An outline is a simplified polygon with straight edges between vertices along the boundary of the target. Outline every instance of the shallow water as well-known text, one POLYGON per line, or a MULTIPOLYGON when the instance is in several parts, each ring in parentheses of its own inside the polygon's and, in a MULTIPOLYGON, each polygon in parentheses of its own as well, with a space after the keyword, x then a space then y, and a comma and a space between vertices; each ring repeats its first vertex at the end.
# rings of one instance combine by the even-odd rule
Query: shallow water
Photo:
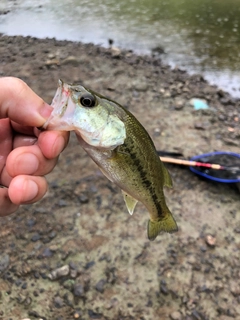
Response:
POLYGON ((108 39, 113 39, 116 46, 133 50, 138 53, 152 54, 152 49, 157 49, 154 53, 159 55, 164 61, 172 66, 179 66, 186 69, 191 73, 201 73, 212 83, 216 84, 236 97, 240 97, 240 6, 238 0, 214 0, 209 4, 209 0, 135 0, 127 1, 105 0, 107 1, 94 0, 90 2, 86 0, 44 0, 40 2, 33 0, 20 0, 12 1, 2 0, 0 4, 0 32, 10 35, 29 35, 41 38, 52 37, 76 41, 91 42, 108 46, 108 39))

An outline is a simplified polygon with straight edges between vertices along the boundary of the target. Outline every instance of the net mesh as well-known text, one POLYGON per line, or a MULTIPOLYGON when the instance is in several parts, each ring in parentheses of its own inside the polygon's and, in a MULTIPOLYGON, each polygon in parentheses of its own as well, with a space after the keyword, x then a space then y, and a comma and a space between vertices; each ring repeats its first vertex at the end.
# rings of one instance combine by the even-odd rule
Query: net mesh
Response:
POLYGON ((210 163, 219 164, 222 166, 226 167, 226 169, 223 169, 217 170, 209 168, 201 167, 194 167, 194 171, 199 171, 199 173, 203 173, 209 176, 220 179, 233 180, 239 179, 240 181, 240 157, 230 154, 226 154, 222 153, 224 154, 217 154, 206 156, 198 157, 193 160, 205 163, 210 163))

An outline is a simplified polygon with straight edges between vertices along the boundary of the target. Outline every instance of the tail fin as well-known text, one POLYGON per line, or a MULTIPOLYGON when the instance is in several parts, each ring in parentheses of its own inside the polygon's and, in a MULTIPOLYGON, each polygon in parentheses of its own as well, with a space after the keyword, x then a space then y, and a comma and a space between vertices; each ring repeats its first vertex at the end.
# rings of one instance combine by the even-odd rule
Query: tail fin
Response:
POLYGON ((148 225, 148 239, 151 241, 155 240, 155 239, 159 234, 162 231, 169 232, 167 233, 172 233, 178 231, 178 227, 175 221, 170 212, 169 210, 166 215, 166 216, 161 219, 155 221, 153 220, 149 220, 148 225))

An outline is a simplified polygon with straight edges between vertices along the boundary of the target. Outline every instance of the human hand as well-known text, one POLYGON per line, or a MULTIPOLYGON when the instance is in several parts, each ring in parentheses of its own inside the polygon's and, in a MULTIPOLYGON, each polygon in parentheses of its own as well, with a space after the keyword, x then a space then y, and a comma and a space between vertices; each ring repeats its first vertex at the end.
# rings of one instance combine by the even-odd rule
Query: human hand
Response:
POLYGON ((47 191, 47 183, 44 176, 52 170, 56 164, 59 155, 68 143, 69 133, 57 131, 47 131, 41 132, 35 127, 42 127, 53 109, 31 90, 24 82, 19 79, 10 77, 0 78, 0 179, 0 184, 7 188, 0 188, 0 216, 4 216, 16 211, 19 205, 33 203, 41 199, 47 191))

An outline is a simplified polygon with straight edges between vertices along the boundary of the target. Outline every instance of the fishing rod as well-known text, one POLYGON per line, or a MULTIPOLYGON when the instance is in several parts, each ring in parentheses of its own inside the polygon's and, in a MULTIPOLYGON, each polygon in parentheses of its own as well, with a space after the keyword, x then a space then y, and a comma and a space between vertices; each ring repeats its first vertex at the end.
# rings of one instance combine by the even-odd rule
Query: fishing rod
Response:
POLYGON ((236 171, 240 170, 240 167, 233 166, 227 167, 229 166, 223 166, 219 164, 211 163, 207 163, 196 161, 180 159, 178 159, 167 157, 160 157, 161 161, 167 163, 182 165, 187 166, 202 167, 209 168, 217 170, 229 170, 236 171))
POLYGON ((226 183, 233 183, 240 182, 240 154, 234 153, 232 152, 220 151, 198 155, 193 157, 188 160, 184 159, 179 159, 179 154, 172 152, 170 153, 162 151, 158 151, 158 153, 162 162, 180 165, 187 166, 189 167, 191 171, 199 175, 214 181, 226 183))

